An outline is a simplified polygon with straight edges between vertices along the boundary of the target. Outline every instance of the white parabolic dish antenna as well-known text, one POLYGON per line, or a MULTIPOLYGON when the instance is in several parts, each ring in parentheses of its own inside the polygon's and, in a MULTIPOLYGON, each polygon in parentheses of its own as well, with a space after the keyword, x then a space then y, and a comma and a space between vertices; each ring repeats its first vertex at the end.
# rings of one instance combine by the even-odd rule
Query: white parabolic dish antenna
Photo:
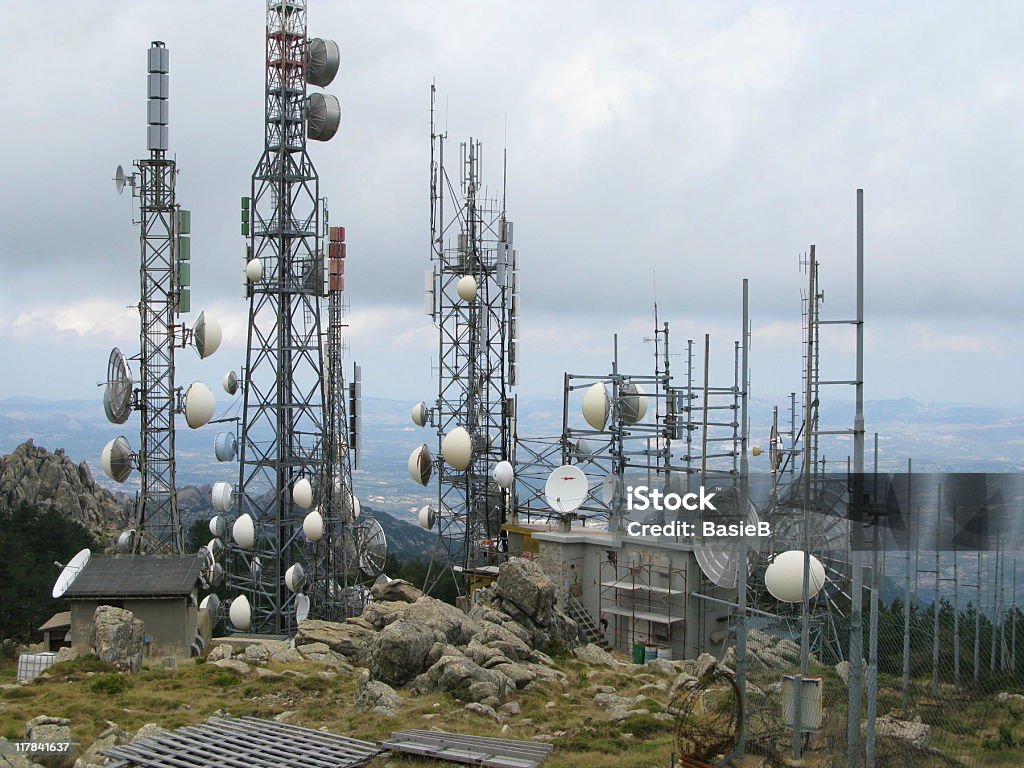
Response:
POLYGON ((297 624, 304 621, 308 618, 310 610, 310 602, 308 597, 302 593, 296 594, 295 603, 295 611, 297 624))
POLYGON ((441 451, 445 461, 456 470, 465 470, 471 464, 473 451, 472 439, 468 431, 460 426, 451 430, 442 440, 441 451))
POLYGON ((313 490, 310 482, 307 478, 303 477, 295 482, 292 489, 292 498, 295 504, 304 509, 310 509, 313 499, 313 490))
POLYGON ((228 482, 221 481, 213 484, 211 491, 211 497, 212 503, 215 509, 220 512, 226 512, 230 510, 234 501, 234 492, 232 484, 228 482))
POLYGON ((408 470, 410 478, 415 482, 422 486, 426 486, 429 481, 432 474, 433 462, 431 454, 427 445, 423 444, 413 450, 408 459, 408 470))
POLYGON ((622 487, 622 481, 618 475, 614 473, 609 473, 602 482, 601 491, 601 497, 602 501, 606 506, 611 507, 618 496, 621 495, 622 487))
POLYGON ((133 384, 127 362, 123 353, 120 349, 115 347, 111 352, 108 360, 107 379, 103 399, 104 409, 107 417, 112 423, 121 424, 126 423, 131 411, 131 397, 133 384))
POLYGON ((501 461, 494 467, 493 474, 493 479, 498 486, 503 489, 507 489, 511 487, 515 478, 515 473, 513 465, 508 461, 501 461))
POLYGON ((198 353, 203 360, 215 353, 222 341, 222 330, 218 321, 206 316, 205 311, 200 314, 193 327, 193 338, 198 353))
POLYGON ((126 437, 120 436, 106 443, 101 455, 101 464, 105 473, 112 479, 119 483, 123 483, 128 477, 131 471, 131 447, 126 437))
MULTIPOLYGON (((739 539, 734 536, 706 536, 700 535, 693 538, 694 555, 702 572, 711 582, 720 587, 734 589, 739 585, 740 565, 739 539)), ((700 531, 704 523, 713 523, 717 526, 727 525, 757 525, 759 519, 756 510, 749 503, 746 515, 741 514, 737 492, 732 487, 715 487, 714 491, 717 510, 713 512, 709 510, 701 513, 697 526, 700 531)), ((748 571, 759 548, 759 541, 751 536, 748 541, 748 571)))
POLYGON ((418 521, 420 526, 429 531, 434 525, 436 516, 433 507, 428 504, 421 508, 418 513, 418 521))
POLYGON ((421 427, 425 426, 428 414, 426 405, 424 402, 420 402, 412 407, 411 416, 412 420, 415 425, 421 427))
POLYGON ((620 388, 620 411, 623 421, 628 425, 636 424, 642 420, 646 414, 648 405, 648 399, 643 387, 632 382, 626 382, 620 388))
POLYGON ((552 471, 545 485, 545 498, 549 506, 555 511, 563 514, 570 513, 578 509, 586 499, 589 491, 586 475, 577 467, 572 465, 564 465, 552 471))
POLYGON ((228 395, 235 395, 238 389, 238 382, 237 375, 234 371, 230 371, 222 378, 222 387, 228 395))
POLYGON ((248 600, 245 595, 238 595, 231 603, 229 611, 229 617, 232 624, 235 628, 241 631, 247 631, 251 625, 251 608, 248 600))
POLYGON ((122 165, 118 165, 115 172, 115 175, 113 180, 118 194, 121 194, 127 182, 127 178, 122 165))
POLYGON ((207 385, 202 382, 196 381, 191 384, 186 391, 185 398, 185 415, 188 426, 193 429, 197 429, 207 424, 214 414, 216 403, 213 393, 207 385))
POLYGON ((52 591, 52 597, 55 599, 61 598, 75 580, 91 559, 91 553, 90 549, 86 548, 77 553, 64 567, 61 572, 56 581, 52 591))
POLYGON ((324 521, 319 509, 314 509, 305 516, 303 523, 303 532, 307 539, 312 542, 318 542, 323 538, 324 532, 324 521))
MULTIPOLYGON (((780 601, 792 603, 801 602, 803 598, 803 580, 804 552, 799 550, 790 550, 778 554, 767 568, 764 575, 765 585, 771 595, 780 601)), ((826 580, 825 569, 821 561, 812 554, 810 558, 808 599, 814 598, 824 585, 826 580)))
POLYGON ((603 382, 596 382, 587 389, 582 402, 582 413, 587 423, 594 429, 600 431, 604 430, 609 414, 609 400, 606 387, 603 382))

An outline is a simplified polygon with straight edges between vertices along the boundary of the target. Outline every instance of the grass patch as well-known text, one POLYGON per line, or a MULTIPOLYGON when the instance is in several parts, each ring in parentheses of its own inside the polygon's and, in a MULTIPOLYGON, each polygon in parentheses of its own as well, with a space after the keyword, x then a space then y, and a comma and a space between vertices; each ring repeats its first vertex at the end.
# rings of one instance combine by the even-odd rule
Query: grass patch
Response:
POLYGON ((116 695, 125 691, 129 686, 128 678, 124 675, 112 674, 106 674, 93 678, 89 684, 89 689, 94 693, 109 695, 116 695))

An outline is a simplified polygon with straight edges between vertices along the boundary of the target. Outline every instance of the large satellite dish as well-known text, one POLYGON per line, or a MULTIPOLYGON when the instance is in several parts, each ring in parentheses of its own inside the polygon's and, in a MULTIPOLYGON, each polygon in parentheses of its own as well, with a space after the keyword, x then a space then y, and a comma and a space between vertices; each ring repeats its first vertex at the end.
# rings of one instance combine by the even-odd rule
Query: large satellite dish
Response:
POLYGON ((370 518, 362 521, 356 529, 356 537, 359 569, 367 576, 376 577, 384 570, 387 552, 386 536, 379 522, 375 519, 370 518))
POLYGON ((337 74, 340 66, 340 52, 337 42, 328 39, 314 38, 309 40, 307 50, 308 64, 306 70, 306 79, 309 84, 322 88, 327 86, 333 81, 337 74))
POLYGON ((62 597, 91 559, 91 551, 87 548, 78 552, 63 568, 55 583, 52 592, 52 598, 57 599, 62 597))
POLYGON ((296 623, 300 623, 304 621, 309 617, 310 609, 310 600, 305 594, 301 593, 296 595, 295 602, 296 623))
POLYGON ((610 408, 607 390, 603 382, 596 382, 587 389, 582 402, 582 413, 587 423, 595 430, 603 431, 607 423, 610 408))
POLYGON ((131 397, 133 384, 125 356, 119 348, 115 347, 111 352, 108 360, 107 377, 103 400, 104 408, 107 417, 112 423, 121 424, 126 422, 131 411, 131 397))
POLYGON ((468 431, 460 426, 451 430, 442 440, 441 450, 444 460, 455 469, 461 471, 467 469, 472 461, 473 451, 472 439, 468 431))
POLYGON ((569 465, 564 465, 551 472, 545 485, 545 498, 549 506, 555 511, 561 514, 565 514, 573 512, 579 508, 587 498, 589 489, 587 477, 577 466, 569 465))
POLYGON ((220 324, 212 318, 207 317, 204 310, 199 316, 193 326, 193 337, 195 346, 200 358, 204 359, 212 355, 220 346, 222 339, 222 330, 220 324))
MULTIPOLYGON (((694 555, 701 570, 708 579, 717 586, 730 589, 738 587, 740 572, 740 542, 737 536, 698 535, 693 538, 694 555)), ((697 521, 697 533, 701 534, 703 523, 712 523, 717 526, 742 525, 752 524, 756 527, 758 520, 756 509, 748 502, 745 514, 740 504, 736 488, 719 486, 712 489, 716 510, 705 510, 699 513, 701 519, 697 521)), ((748 575, 756 561, 760 545, 758 538, 748 537, 748 575)))
POLYGON ((620 388, 620 411, 623 422, 628 425, 636 424, 643 419, 647 411, 648 399, 643 387, 632 382, 624 382, 620 388))
POLYGON ((433 462, 431 454, 427 445, 423 444, 413 450, 408 459, 408 470, 410 478, 415 482, 422 486, 426 486, 429 481, 432 474, 433 462))
POLYGON ((119 436, 106 444, 101 454, 101 464, 105 473, 112 479, 119 483, 123 483, 128 477, 132 468, 132 448, 126 437, 119 436))
POLYGON ((214 414, 216 403, 213 393, 207 385, 202 382, 196 381, 191 384, 186 391, 184 408, 187 425, 193 429, 197 429, 207 424, 214 414))
POLYGON ((337 98, 329 94, 313 93, 307 97, 306 107, 307 129, 307 137, 312 140, 321 141, 328 141, 335 135, 340 125, 341 113, 341 107, 337 98))

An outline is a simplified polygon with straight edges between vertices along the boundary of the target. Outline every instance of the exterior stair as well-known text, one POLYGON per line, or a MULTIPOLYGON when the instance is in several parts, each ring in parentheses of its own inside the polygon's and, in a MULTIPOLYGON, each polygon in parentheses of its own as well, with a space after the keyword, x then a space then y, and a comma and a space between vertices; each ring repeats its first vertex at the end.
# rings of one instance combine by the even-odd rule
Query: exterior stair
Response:
POLYGON ((581 641, 588 643, 593 643, 603 648, 607 648, 607 641, 587 610, 577 598, 570 593, 565 596, 565 604, 566 612, 577 624, 581 641))

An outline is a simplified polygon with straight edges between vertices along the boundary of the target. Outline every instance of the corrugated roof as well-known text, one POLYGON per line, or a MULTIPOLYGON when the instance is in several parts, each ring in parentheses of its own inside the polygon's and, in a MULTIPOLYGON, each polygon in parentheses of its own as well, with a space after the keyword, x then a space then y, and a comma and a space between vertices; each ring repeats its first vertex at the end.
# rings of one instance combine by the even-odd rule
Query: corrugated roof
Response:
POLYGON ((151 556, 102 557, 94 556, 66 591, 64 597, 68 598, 167 597, 185 596, 192 592, 199 580, 204 559, 199 555, 173 556, 151 556))
POLYGON ((56 613, 40 627, 38 631, 45 631, 53 629, 65 628, 69 628, 71 623, 70 615, 70 611, 56 613))

